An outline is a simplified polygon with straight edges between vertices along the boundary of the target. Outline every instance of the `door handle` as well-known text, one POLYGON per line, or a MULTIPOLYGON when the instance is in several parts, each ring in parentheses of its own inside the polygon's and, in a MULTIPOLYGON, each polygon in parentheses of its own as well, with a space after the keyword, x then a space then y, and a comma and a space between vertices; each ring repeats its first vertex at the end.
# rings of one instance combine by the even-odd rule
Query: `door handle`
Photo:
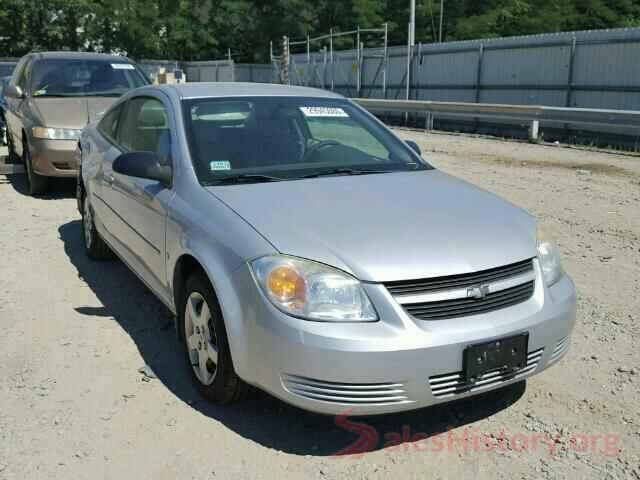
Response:
POLYGON ((114 174, 108 174, 107 177, 107 183, 111 184, 113 183, 115 179, 113 175, 114 174))

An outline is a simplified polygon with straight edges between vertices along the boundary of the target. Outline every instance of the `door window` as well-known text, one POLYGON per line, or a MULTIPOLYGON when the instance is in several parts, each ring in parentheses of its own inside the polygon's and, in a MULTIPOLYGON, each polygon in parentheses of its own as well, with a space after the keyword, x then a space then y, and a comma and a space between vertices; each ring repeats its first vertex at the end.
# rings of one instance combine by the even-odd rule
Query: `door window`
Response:
POLYGON ((169 126, 169 119, 167 110, 163 103, 157 99, 149 97, 136 97, 128 102, 126 112, 119 131, 119 143, 126 151, 153 152, 159 156, 162 163, 170 163, 171 147, 171 140, 169 126))
POLYGON ((26 87, 31 73, 33 62, 32 57, 28 57, 24 63, 18 71, 15 76, 15 85, 19 87, 26 92, 26 87))
POLYGON ((12 75, 10 82, 14 85, 19 85, 18 81, 21 78, 24 67, 28 60, 28 57, 27 59, 23 59, 18 63, 13 72, 12 75))

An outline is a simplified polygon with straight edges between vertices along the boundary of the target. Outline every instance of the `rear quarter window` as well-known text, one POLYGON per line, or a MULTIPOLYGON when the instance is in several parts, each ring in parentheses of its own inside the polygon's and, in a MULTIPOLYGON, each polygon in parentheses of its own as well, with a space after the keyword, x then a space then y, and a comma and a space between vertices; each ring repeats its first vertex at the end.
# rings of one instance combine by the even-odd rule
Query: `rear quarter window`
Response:
POLYGON ((99 123, 97 128, 104 136, 113 142, 115 142, 117 137, 117 132, 120 121, 120 118, 123 104, 119 104, 108 112, 102 119, 99 123))

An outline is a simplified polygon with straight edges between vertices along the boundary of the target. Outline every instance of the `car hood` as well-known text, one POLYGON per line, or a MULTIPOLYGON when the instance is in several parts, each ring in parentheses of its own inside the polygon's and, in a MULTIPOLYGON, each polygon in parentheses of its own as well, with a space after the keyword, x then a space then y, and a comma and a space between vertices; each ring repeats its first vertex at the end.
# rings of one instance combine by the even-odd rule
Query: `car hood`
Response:
POLYGON ((381 282, 462 274, 509 264, 536 256, 535 220, 531 215, 494 195, 437 170, 356 176, 345 176, 260 184, 208 187, 210 191, 246 220, 282 253, 311 259, 340 268, 365 281, 381 282))
POLYGON ((54 127, 80 129, 84 128, 87 124, 97 120, 118 99, 115 97, 76 97, 54 98, 45 98, 31 97, 30 102, 32 111, 36 121, 43 126, 54 127))

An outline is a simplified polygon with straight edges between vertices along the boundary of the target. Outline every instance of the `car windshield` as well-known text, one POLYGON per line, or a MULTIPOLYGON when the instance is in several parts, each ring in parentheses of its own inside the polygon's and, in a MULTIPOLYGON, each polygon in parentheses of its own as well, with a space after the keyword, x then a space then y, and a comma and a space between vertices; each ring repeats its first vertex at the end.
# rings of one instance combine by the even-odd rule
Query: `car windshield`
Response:
POLYGON ((326 175, 354 175, 430 169, 428 165, 379 123, 346 100, 340 99, 289 97, 195 98, 183 101, 190 149, 196 172, 201 183, 210 184, 288 180, 326 175))
POLYGON ((125 60, 100 60, 45 59, 37 61, 34 65, 31 76, 30 89, 34 97, 53 96, 61 97, 72 96, 119 96, 134 88, 142 86, 148 83, 145 77, 137 67, 125 60))

